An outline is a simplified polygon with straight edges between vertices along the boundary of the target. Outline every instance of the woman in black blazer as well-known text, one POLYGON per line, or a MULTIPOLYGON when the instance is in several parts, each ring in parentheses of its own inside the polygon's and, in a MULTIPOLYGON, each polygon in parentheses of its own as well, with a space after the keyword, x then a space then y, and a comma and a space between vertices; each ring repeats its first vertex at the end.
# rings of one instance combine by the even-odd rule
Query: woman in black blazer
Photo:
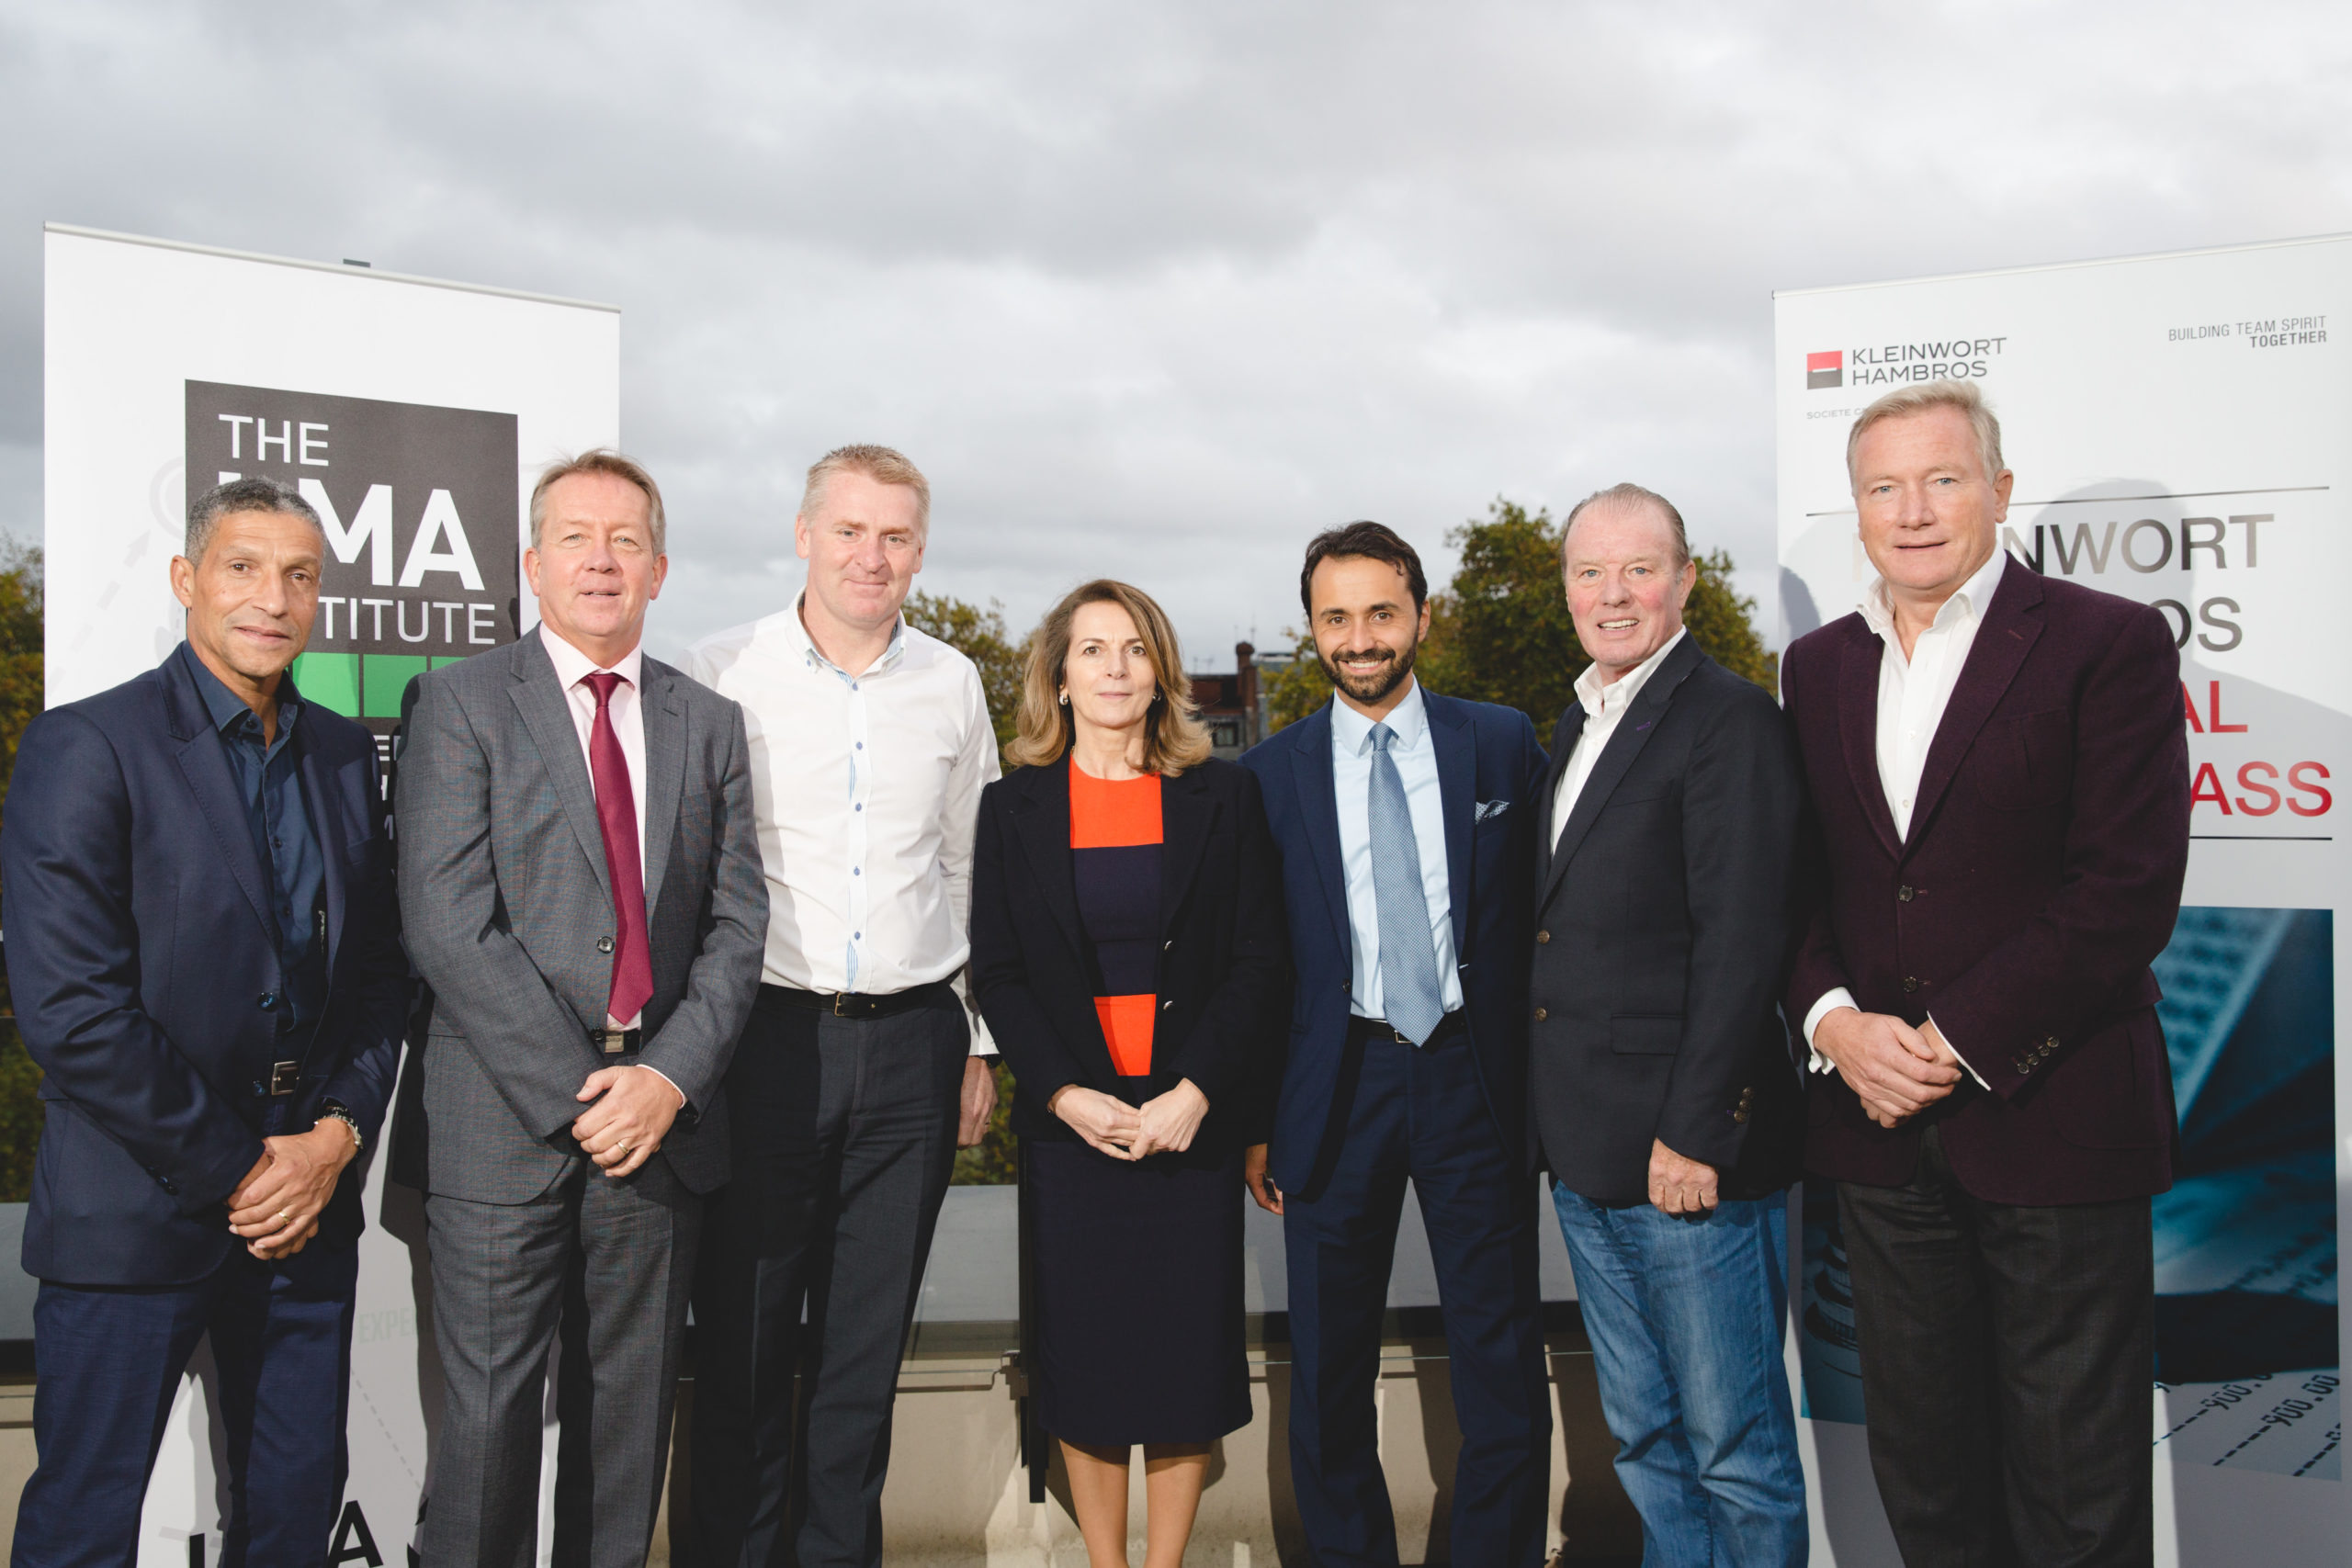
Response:
POLYGON ((1168 618, 1148 596, 1124 584, 1098 581, 1074 591, 1047 616, 1033 643, 1011 773, 983 791, 971 903, 972 982, 978 1002, 1017 1080, 1012 1123, 1023 1139, 1031 1197, 1039 1416, 1064 1450, 1074 1506, 1094 1568, 1125 1565, 1129 1450, 1143 1444, 1149 1506, 1148 1568, 1177 1568, 1189 1536, 1214 1440, 1250 1420, 1242 1306, 1243 1149, 1258 1141, 1285 998, 1284 921, 1276 854, 1253 773, 1211 758, 1168 618))

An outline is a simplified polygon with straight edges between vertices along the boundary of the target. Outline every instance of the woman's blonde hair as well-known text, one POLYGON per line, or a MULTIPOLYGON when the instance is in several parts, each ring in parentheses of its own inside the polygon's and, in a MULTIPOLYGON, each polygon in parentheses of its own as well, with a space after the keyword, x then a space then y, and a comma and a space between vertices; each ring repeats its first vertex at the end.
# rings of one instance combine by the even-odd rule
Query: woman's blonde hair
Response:
POLYGON ((1090 604, 1114 604, 1125 610, 1136 629, 1155 680, 1156 696, 1145 722, 1143 772, 1174 774, 1205 761, 1212 754, 1213 739, 1197 716, 1173 626, 1159 605, 1140 590, 1116 581, 1096 580, 1073 590, 1046 616, 1032 637, 1015 738, 1004 747, 1005 760, 1012 766, 1045 766, 1059 759, 1074 741, 1074 718, 1060 698, 1075 614, 1090 604))

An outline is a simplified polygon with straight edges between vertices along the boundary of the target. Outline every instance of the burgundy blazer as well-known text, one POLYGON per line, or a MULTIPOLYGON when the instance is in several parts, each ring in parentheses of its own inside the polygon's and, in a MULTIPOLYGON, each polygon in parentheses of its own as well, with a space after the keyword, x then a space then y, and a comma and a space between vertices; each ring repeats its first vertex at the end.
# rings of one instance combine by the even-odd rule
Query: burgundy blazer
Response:
POLYGON ((1883 642, 1855 613, 1795 641, 1781 665, 1785 713, 1796 735, 1809 790, 1805 929, 1785 1002, 1793 1022, 1831 987, 1848 987, 1864 1010, 1935 1022, 1991 1090, 1964 1079, 1953 1094, 1892 1131, 1875 1124, 1838 1074, 1814 1075, 1809 1092, 1806 1167, 1818 1175, 1875 1186, 1912 1180, 1923 1126, 1936 1122, 1954 1174, 1976 1198, 2008 1204, 2082 1203, 2150 1195, 2169 1188, 2177 1128, 2168 1059, 2153 1006, 2161 993, 2149 965, 2174 931, 2187 862, 2191 794, 2177 649, 2160 611, 2034 572, 2013 558, 2006 567, 1928 752, 1907 841, 1897 840, 1877 770, 1875 729, 1883 642))

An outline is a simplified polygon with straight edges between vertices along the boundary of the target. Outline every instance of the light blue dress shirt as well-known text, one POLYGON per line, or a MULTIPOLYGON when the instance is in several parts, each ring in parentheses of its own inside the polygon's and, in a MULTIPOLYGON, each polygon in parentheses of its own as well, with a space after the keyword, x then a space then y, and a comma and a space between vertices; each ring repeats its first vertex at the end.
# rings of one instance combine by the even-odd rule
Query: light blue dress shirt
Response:
MULTIPOLYGON (((1372 750, 1369 738, 1374 721, 1334 695, 1331 720, 1336 803, 1353 961, 1351 1009, 1354 1016, 1385 1019, 1380 971, 1379 920, 1370 848, 1368 800, 1372 750)), ((1419 853, 1444 1008, 1451 1013, 1464 1005, 1453 944, 1441 779, 1421 690, 1414 679, 1405 697, 1385 720, 1396 737, 1389 750, 1405 791, 1419 853)))

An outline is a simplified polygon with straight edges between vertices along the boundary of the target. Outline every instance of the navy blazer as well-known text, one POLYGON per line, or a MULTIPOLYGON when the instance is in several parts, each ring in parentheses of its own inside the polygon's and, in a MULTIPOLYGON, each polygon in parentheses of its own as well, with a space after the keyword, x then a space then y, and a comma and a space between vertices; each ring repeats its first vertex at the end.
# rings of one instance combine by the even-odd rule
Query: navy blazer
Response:
MULTIPOLYGON (((1512 708, 1445 697, 1423 689, 1440 775, 1455 953, 1473 1049, 1498 1136, 1514 1163, 1524 1159, 1528 959, 1536 791, 1547 764, 1528 716, 1512 708)), ((1305 1193, 1320 1164, 1351 1016, 1353 961, 1337 811, 1329 705, 1250 750, 1241 761, 1258 773, 1282 866, 1295 974, 1287 1055, 1272 1123, 1269 1166, 1278 1186, 1305 1193)))
MULTIPOLYGON (((283 1048, 270 1007, 283 987, 266 880, 229 760, 188 668, 185 644, 153 671, 33 719, 21 742, 0 839, 8 973, 20 1031, 43 1077, 46 1112, 24 1235, 23 1268, 41 1279, 83 1285, 175 1285, 205 1279, 242 1243, 228 1232, 223 1200, 261 1156, 269 1067, 283 1048)), ((374 739, 358 725, 307 702, 292 738, 305 806, 323 855, 329 988, 283 1131, 308 1132, 324 1098, 344 1102, 373 1148, 393 1080, 407 994, 374 739)), ((321 1243, 348 1247, 362 1230, 363 1163, 354 1162, 321 1218, 321 1243)))
POLYGON ((2175 1105, 2151 963, 2170 940, 2179 908, 2189 844, 2190 780, 2177 649, 2161 612, 2010 563, 2005 569, 1930 746, 1906 840, 1898 840, 1877 772, 1875 730, 1883 643, 1856 613, 1792 643, 1782 661, 1784 703, 1806 773, 1814 826, 1810 916, 1787 995, 1787 1016, 1799 1022, 1820 995, 1844 985, 1863 1009, 1921 1024, 1929 1015, 1991 1091, 1964 1077, 1954 1092, 1892 1131, 1873 1123, 1838 1074, 1815 1075, 1810 1091, 1807 1169, 1840 1180, 1890 1187, 1913 1179, 1922 1128, 1940 1122, 1943 1151, 1967 1191, 1991 1202, 2045 1205, 2114 1201, 2162 1192, 2171 1184, 2175 1105))
POLYGON ((1588 716, 1579 701, 1561 716, 1538 806, 1529 1113, 1542 1159, 1565 1186, 1599 1203, 1625 1206, 1645 1201, 1653 1140, 1718 1168, 1724 1198, 1759 1199, 1795 1179, 1803 1132, 1803 1090, 1778 1007, 1792 946, 1792 875, 1803 792, 1795 749, 1771 694, 1725 670, 1687 636, 1649 675, 1597 759, 1554 846, 1554 798, 1588 716))
POLYGON ((1141 1088, 1117 1077, 1094 1004, 1099 980, 1075 890, 1067 756, 1052 764, 1018 769, 983 790, 973 872, 971 979, 974 997, 1016 1078, 1012 1127, 1025 1136, 1076 1140, 1076 1133, 1045 1108, 1054 1092, 1073 1082, 1112 1095, 1148 1099, 1190 1077, 1212 1106, 1192 1147, 1206 1159, 1263 1138, 1264 1105, 1279 1048, 1284 963, 1282 894, 1257 778, 1232 763, 1212 760, 1163 780, 1160 931, 1152 1073, 1141 1088))

